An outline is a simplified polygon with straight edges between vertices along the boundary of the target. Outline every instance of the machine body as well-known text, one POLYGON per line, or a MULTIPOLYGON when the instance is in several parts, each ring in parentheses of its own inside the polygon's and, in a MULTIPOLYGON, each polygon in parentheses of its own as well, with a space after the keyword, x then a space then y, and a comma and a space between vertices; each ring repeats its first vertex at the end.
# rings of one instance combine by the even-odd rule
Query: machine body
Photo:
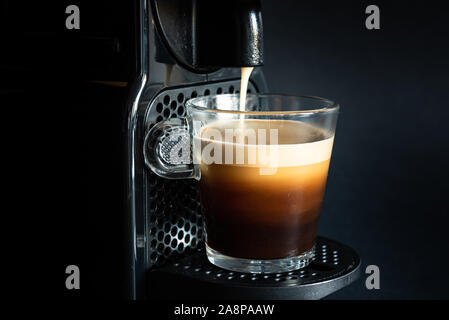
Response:
POLYGON ((146 167, 144 156, 144 139, 149 129, 160 121, 186 115, 185 103, 190 98, 205 95, 238 92, 240 87, 241 67, 255 67, 248 84, 248 92, 267 92, 267 86, 260 67, 263 63, 263 31, 260 1, 244 0, 227 1, 219 11, 215 2, 203 0, 137 0, 136 29, 137 75, 130 93, 126 131, 126 201, 127 205, 126 220, 127 235, 126 240, 127 296, 132 299, 158 299, 165 298, 190 299, 194 298, 207 299, 319 299, 355 281, 360 274, 360 257, 350 248, 337 242, 319 237, 314 259, 308 267, 290 273, 260 276, 230 272, 214 266, 205 259, 203 223, 197 181, 193 179, 181 180, 170 180, 159 177, 146 167), (327 252, 332 253, 333 259, 328 259, 327 252))
MULTIPOLYGON (((130 96, 126 137, 127 164, 126 169, 127 191, 127 295, 132 299, 149 297, 148 278, 151 271, 169 260, 173 261, 190 255, 203 245, 202 220, 196 181, 177 181, 161 179, 144 166, 143 143, 146 132, 157 122, 174 117, 185 116, 185 102, 192 97, 211 94, 237 92, 240 87, 240 66, 260 66, 263 62, 263 40, 260 1, 230 1, 226 9, 219 13, 208 1, 154 1, 140 0, 136 11, 137 67, 139 71, 130 96)), ((267 88, 260 68, 255 68, 248 87, 251 92, 265 92, 267 88)))

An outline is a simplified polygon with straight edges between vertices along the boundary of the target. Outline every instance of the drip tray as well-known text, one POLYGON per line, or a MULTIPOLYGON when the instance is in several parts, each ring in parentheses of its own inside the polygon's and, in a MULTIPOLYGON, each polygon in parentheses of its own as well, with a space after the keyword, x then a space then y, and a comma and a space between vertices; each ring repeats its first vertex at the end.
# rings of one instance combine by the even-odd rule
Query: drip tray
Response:
POLYGON ((357 253, 349 247, 333 240, 322 237, 318 237, 315 249, 315 256, 312 262, 306 268, 290 272, 274 274, 254 274, 229 271, 215 266, 208 261, 204 248, 200 248, 197 252, 180 260, 168 262, 163 266, 148 272, 148 281, 147 294, 149 298, 154 299, 265 299, 271 300, 276 299, 288 300, 307 299, 320 299, 354 282, 360 275, 360 259, 357 253))

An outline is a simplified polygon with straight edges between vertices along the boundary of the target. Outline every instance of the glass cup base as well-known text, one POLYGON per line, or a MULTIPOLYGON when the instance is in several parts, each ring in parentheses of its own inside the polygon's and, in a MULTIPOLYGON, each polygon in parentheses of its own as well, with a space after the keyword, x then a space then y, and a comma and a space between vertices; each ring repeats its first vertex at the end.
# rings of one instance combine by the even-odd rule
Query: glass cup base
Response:
POLYGON ((277 259, 266 259, 262 260, 231 257, 220 253, 211 248, 206 243, 206 252, 208 260, 213 264, 221 268, 237 272, 262 274, 271 273, 282 273, 297 270, 306 267, 313 259, 315 246, 311 249, 301 255, 277 259))

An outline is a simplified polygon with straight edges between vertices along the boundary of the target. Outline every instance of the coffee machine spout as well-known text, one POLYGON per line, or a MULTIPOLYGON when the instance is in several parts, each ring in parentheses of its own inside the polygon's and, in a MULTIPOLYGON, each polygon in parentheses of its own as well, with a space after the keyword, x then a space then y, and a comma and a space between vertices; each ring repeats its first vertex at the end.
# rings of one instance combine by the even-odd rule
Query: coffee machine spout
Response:
POLYGON ((213 1, 203 1, 199 12, 200 16, 199 43, 200 62, 205 65, 225 67, 253 67, 263 65, 263 25, 262 20, 261 5, 259 0, 235 0, 233 1, 226 1, 222 9, 217 9, 213 1))
POLYGON ((230 0, 220 3, 208 0, 175 0, 169 1, 155 0, 151 3, 155 9, 157 30, 165 48, 177 61, 181 65, 194 72, 205 73, 214 71, 222 67, 253 67, 263 65, 263 28, 261 6, 261 0, 230 0))

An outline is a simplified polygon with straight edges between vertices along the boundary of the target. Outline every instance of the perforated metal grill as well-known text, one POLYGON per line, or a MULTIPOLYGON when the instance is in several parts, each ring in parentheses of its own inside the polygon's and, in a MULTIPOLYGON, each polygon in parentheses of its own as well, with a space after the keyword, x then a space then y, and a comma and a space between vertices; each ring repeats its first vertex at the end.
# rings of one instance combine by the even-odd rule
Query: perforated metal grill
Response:
MULTIPOLYGON (((342 274, 350 267, 355 267, 358 257, 353 255, 353 253, 340 246, 336 243, 323 238, 319 238, 314 253, 314 257, 310 265, 303 269, 284 273, 270 274, 261 275, 257 274, 242 273, 225 270, 214 265, 207 261, 204 253, 193 256, 185 260, 174 262, 172 268, 177 269, 178 272, 187 273, 194 277, 208 278, 212 281, 230 281, 240 284, 255 285, 260 286, 277 284, 278 285, 302 285, 327 280, 342 274)), ((202 253, 202 248, 197 250, 202 253)))
MULTIPOLYGON (((203 221, 200 210, 200 201, 197 183, 194 179, 184 180, 168 180, 159 177, 147 169, 148 182, 147 186, 149 195, 148 199, 149 213, 147 219, 147 228, 148 232, 147 243, 147 260, 149 268, 161 265, 168 260, 173 261, 193 253, 199 248, 203 248, 203 221)), ((166 90, 158 94, 151 103, 146 119, 146 126, 148 131, 155 123, 171 118, 182 117, 186 115, 185 102, 191 98, 214 94, 239 93, 240 80, 228 81, 166 90)), ((255 86, 250 82, 248 86, 248 92, 257 92, 255 86)))
POLYGON ((253 299, 257 300, 266 299, 320 299, 346 286, 359 278, 361 261, 356 252, 349 247, 327 238, 318 237, 315 250, 315 256, 312 262, 305 268, 289 272, 273 274, 259 274, 243 273, 226 270, 211 264, 207 259, 204 249, 197 249, 195 254, 165 265, 160 268, 156 268, 149 273, 150 297, 177 299, 253 299), (201 285, 201 290, 192 290, 192 283, 197 283, 201 285), (167 288, 167 283, 172 284, 167 288), (155 295, 151 296, 152 291, 155 295))

